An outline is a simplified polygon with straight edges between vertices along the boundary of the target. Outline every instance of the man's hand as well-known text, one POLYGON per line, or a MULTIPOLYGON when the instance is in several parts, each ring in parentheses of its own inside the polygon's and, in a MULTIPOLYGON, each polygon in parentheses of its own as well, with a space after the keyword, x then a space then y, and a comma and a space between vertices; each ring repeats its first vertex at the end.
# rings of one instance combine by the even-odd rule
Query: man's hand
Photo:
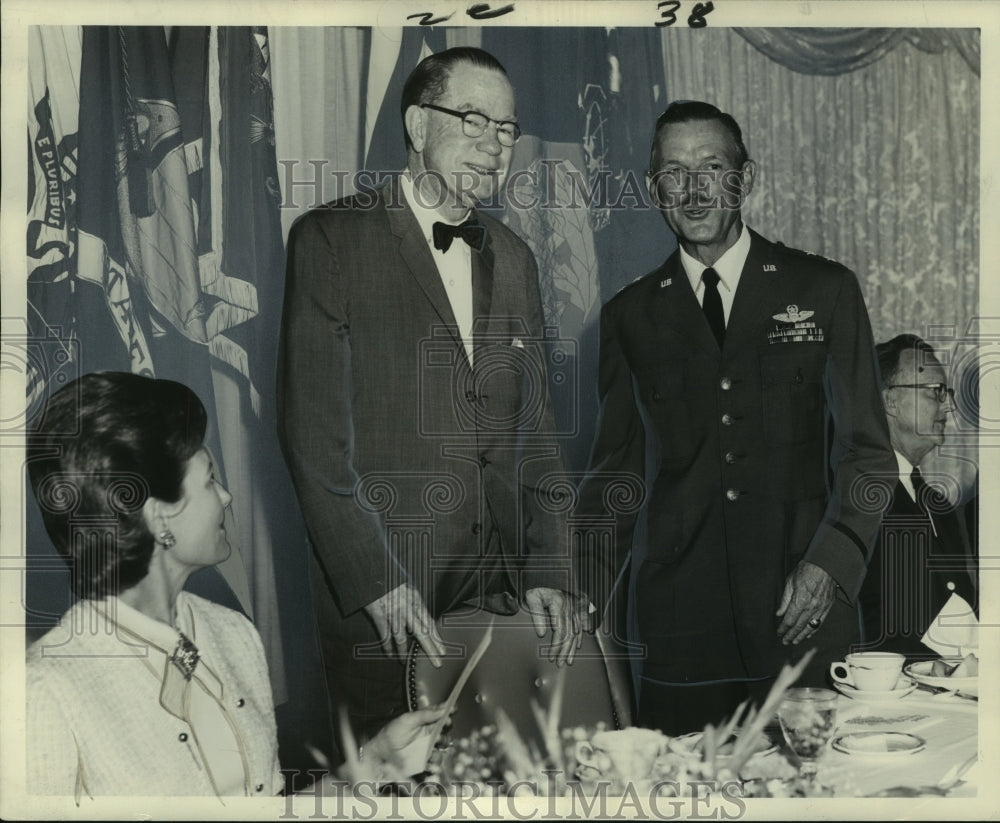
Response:
POLYGON ((836 583, 825 570, 811 563, 802 561, 796 567, 786 581, 779 608, 775 614, 783 618, 778 628, 778 634, 784 645, 797 644, 815 633, 831 609, 835 598, 836 583))
POLYGON ((408 650, 408 634, 412 634, 435 667, 440 668, 440 657, 444 652, 444 644, 419 592, 408 584, 402 584, 363 608, 374 623, 384 649, 391 658, 394 654, 404 663, 408 650))
POLYGON ((582 642, 582 633, 588 622, 588 600, 584 597, 545 587, 534 587, 525 593, 524 602, 531 616, 537 636, 542 639, 550 627, 552 631, 552 643, 549 649, 549 660, 556 662, 557 666, 572 664, 574 657, 582 642))

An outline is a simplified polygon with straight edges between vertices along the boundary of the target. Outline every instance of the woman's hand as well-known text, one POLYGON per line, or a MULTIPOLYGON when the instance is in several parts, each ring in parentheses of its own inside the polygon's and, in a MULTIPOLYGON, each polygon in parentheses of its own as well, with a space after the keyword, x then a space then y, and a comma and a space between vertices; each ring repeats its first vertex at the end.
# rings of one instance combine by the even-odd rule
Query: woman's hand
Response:
POLYGON ((395 718, 383 727, 364 747, 365 759, 371 756, 382 760, 403 775, 408 777, 425 771, 431 742, 430 735, 434 726, 445 714, 446 706, 438 705, 408 713, 395 718))

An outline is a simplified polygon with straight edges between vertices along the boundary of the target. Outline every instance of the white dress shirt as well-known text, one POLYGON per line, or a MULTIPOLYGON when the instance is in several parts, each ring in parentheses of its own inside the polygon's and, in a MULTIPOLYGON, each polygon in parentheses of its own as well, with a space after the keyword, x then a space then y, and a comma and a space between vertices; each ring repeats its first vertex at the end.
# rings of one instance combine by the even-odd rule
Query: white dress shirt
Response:
MULTIPOLYGON (((718 290, 723 308, 725 321, 728 326, 730 315, 736 291, 751 244, 750 232, 744 224, 740 237, 712 266, 720 277, 718 290)), ((701 277, 707 266, 687 253, 684 249, 680 247, 681 262, 699 304, 703 304, 705 286, 701 277)))
POLYGON ((408 169, 400 177, 400 186, 404 197, 415 215, 438 269, 462 338, 469 363, 473 362, 473 300, 471 248, 463 241, 455 239, 446 253, 435 247, 433 237, 433 223, 441 222, 457 225, 465 220, 467 215, 457 221, 445 220, 438 211, 423 206, 420 196, 414 192, 414 185, 408 169))

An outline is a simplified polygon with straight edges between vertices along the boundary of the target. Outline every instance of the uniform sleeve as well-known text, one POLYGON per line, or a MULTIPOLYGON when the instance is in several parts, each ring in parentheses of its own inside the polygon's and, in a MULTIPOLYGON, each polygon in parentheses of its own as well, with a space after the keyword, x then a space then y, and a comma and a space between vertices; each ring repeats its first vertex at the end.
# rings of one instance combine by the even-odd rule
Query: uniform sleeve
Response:
POLYGON ((76 796, 78 801, 83 785, 83 775, 81 756, 71 724, 63 709, 63 705, 51 683, 42 675, 29 673, 26 691, 27 710, 26 721, 26 790, 30 793, 65 796, 76 796))
POLYGON ((834 437, 831 459, 833 487, 824 517, 803 558, 827 571, 852 602, 857 595, 866 571, 871 549, 877 536, 883 511, 890 501, 897 472, 879 387, 877 364, 868 314, 858 282, 852 273, 847 273, 835 307, 830 335, 831 342, 824 380, 824 388, 833 419, 834 437))
POLYGON ((581 584, 601 613, 611 593, 614 581, 629 557, 635 523, 635 514, 643 498, 645 433, 634 395, 632 372, 622 350, 616 313, 617 303, 613 302, 604 306, 601 313, 598 394, 600 409, 595 438, 587 471, 578 491, 577 518, 596 519, 614 518, 614 547, 602 546, 599 540, 583 540, 574 549, 581 584))
MULTIPOLYGON (((279 435, 311 540, 343 614, 350 614, 386 594, 391 566, 397 564, 387 548, 384 527, 377 514, 361 509, 353 494, 359 477, 353 463, 354 441, 349 303, 338 260, 339 249, 332 244, 320 214, 308 214, 291 230, 278 366, 278 417, 279 435)), ((400 569, 392 579, 406 579, 400 569)))

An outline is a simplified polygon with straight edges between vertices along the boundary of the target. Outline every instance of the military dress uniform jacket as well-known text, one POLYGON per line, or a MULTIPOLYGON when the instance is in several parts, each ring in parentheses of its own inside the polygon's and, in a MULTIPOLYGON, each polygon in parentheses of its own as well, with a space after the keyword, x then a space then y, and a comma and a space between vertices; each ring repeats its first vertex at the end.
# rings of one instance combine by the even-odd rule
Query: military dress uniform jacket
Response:
POLYGON ((673 684, 774 676, 786 654, 777 637, 777 610, 787 574, 804 558, 826 570, 838 584, 840 598, 855 598, 865 573, 867 557, 880 521, 879 500, 868 499, 862 479, 866 473, 893 474, 895 467, 877 383, 871 330, 861 291, 853 273, 836 263, 773 243, 754 233, 720 352, 676 251, 661 268, 625 288, 602 310, 599 385, 601 413, 588 475, 580 489, 580 512, 606 513, 606 478, 632 471, 644 480, 646 499, 637 516, 620 518, 616 559, 585 558, 597 600, 631 548, 630 635, 644 644, 642 676, 673 684))
POLYGON ((541 490, 545 480, 562 474, 542 350, 542 313, 535 260, 526 245, 502 224, 485 215, 480 218, 487 228, 484 249, 472 252, 474 367, 470 365, 442 280, 418 223, 394 179, 388 186, 318 208, 298 220, 291 233, 279 362, 279 431, 315 554, 341 614, 350 616, 405 580, 418 587, 432 613, 446 609, 459 586, 455 578, 475 579, 485 552, 500 549, 516 590, 543 585, 566 589, 569 584, 566 513, 541 490))

